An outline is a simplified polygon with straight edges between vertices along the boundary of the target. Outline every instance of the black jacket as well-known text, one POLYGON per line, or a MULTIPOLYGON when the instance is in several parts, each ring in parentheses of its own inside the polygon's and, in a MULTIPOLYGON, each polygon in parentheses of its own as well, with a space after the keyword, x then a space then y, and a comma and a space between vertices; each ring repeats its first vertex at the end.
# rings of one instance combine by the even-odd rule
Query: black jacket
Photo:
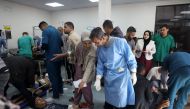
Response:
POLYGON ((153 95, 151 91, 151 87, 149 81, 144 77, 140 75, 137 75, 137 82, 134 87, 135 93, 135 108, 133 109, 149 109, 150 106, 153 100, 153 95))
POLYGON ((34 63, 32 62, 33 61, 24 57, 18 56, 10 56, 12 57, 8 57, 3 59, 5 63, 9 70, 10 74, 10 80, 8 81, 15 83, 15 82, 24 84, 29 87, 33 85, 34 85, 35 80, 34 77, 35 70, 34 63))

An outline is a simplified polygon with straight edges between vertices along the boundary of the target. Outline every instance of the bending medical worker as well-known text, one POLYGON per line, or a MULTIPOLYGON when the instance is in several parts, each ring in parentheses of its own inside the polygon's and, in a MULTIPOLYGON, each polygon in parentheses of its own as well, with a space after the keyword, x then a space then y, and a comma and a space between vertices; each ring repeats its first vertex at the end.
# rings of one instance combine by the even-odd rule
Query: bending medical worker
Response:
POLYGON ((134 105, 135 103, 135 95, 133 86, 136 82, 137 80, 136 73, 137 63, 135 59, 135 57, 125 39, 109 36, 105 34, 104 33, 100 27, 95 27, 92 31, 90 35, 90 38, 94 44, 98 47, 97 52, 97 57, 98 59, 96 71, 97 72, 95 86, 98 91, 101 89, 100 81, 103 76, 104 76, 105 96, 105 102, 104 109, 124 109, 129 105, 134 105))

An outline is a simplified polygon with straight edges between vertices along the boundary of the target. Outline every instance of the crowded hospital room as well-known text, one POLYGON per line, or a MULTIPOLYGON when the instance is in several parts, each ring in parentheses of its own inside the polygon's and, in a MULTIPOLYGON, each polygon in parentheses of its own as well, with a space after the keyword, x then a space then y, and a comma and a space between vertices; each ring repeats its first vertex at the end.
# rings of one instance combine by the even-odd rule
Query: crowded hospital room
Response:
POLYGON ((0 0, 0 109, 190 109, 190 0, 0 0))

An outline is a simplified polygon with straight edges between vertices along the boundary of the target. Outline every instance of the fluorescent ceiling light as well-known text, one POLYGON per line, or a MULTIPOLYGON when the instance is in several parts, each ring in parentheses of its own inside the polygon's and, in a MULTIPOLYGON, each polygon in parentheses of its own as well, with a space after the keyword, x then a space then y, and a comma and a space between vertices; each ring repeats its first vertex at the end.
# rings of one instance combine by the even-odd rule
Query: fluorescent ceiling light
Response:
POLYGON ((63 6, 65 5, 55 2, 51 2, 53 3, 46 3, 45 5, 53 7, 58 7, 63 6))
POLYGON ((183 16, 174 16, 175 19, 179 19, 183 18, 183 16))
POLYGON ((88 1, 94 2, 98 2, 100 0, 90 0, 88 1))
POLYGON ((181 11, 180 14, 190 14, 190 11, 181 11))

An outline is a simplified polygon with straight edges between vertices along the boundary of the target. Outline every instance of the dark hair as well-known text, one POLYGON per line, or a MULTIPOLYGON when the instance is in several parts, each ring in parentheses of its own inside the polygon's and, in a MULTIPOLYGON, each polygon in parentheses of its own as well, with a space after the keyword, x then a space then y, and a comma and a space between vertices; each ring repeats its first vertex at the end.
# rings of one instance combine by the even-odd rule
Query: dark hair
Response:
POLYGON ((66 22, 65 24, 71 28, 74 29, 74 24, 71 22, 66 22))
POLYGON ((165 27, 165 28, 169 29, 169 26, 167 24, 163 24, 161 27, 161 28, 165 27))
POLYGON ((105 27, 112 29, 113 29, 113 25, 111 20, 105 20, 103 24, 103 28, 107 28, 105 27))
POLYGON ((145 35, 145 34, 147 31, 149 35, 149 39, 147 40, 151 40, 152 34, 152 32, 148 30, 146 30, 143 35, 145 35))
POLYGON ((44 21, 43 21, 39 23, 39 28, 41 28, 43 26, 41 25, 48 24, 44 21))
POLYGON ((93 29, 90 34, 90 39, 97 38, 102 38, 104 35, 104 33, 100 27, 97 27, 93 29))
POLYGON ((136 32, 136 29, 132 26, 130 26, 127 30, 127 32, 136 32))
POLYGON ((28 35, 28 32, 23 32, 22 35, 28 35))

